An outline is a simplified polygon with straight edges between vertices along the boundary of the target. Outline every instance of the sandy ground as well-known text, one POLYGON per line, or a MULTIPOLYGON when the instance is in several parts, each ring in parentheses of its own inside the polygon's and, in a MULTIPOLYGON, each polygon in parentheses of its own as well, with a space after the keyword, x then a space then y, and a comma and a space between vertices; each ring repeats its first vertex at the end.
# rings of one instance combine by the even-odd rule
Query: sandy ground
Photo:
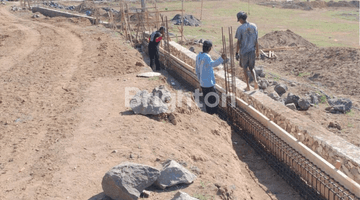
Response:
MULTIPOLYGON (((332 98, 349 98, 353 103, 353 109, 349 112, 345 114, 331 114, 325 110, 329 105, 325 99, 318 105, 310 108, 308 111, 298 111, 334 133, 342 137, 351 143, 360 146, 360 135, 358 134, 360 129, 360 91, 359 87, 360 83, 360 73, 358 69, 360 65, 360 49, 341 47, 318 48, 300 36, 290 31, 279 31, 270 33, 259 39, 259 44, 266 48, 280 47, 284 46, 293 47, 299 47, 292 50, 280 51, 276 52, 278 59, 274 60, 267 59, 263 60, 258 60, 256 65, 263 66, 268 75, 264 79, 286 83, 290 92, 304 98, 311 93, 316 93, 320 94, 320 90, 324 92, 332 98), (341 125, 341 130, 328 127, 330 122, 336 122, 341 125), (292 87, 288 81, 296 83, 292 87)), ((267 89, 268 94, 273 91, 273 87, 267 89)), ((287 93, 281 97, 286 98, 287 93)))
POLYGON ((220 117, 209 115, 197 109, 177 109, 176 113, 177 125, 145 116, 135 115, 125 105, 125 87, 133 87, 150 90, 163 83, 170 88, 165 77, 157 79, 136 78, 137 73, 151 70, 144 62, 142 55, 127 44, 118 34, 99 26, 90 26, 87 21, 59 18, 49 18, 31 19, 31 13, 10 13, 7 7, 0 7, 0 174, 0 199, 49 199, 54 200, 59 199, 107 199, 102 192, 101 181, 104 174, 112 167, 122 162, 127 161, 150 165, 160 168, 162 162, 168 159, 174 159, 186 165, 188 169, 197 166, 198 179, 188 187, 184 186, 163 190, 151 189, 154 191, 149 199, 171 199, 178 189, 203 199, 229 199, 217 194, 217 189, 214 184, 219 183, 235 199, 300 199, 298 195, 235 133, 231 129, 220 117))

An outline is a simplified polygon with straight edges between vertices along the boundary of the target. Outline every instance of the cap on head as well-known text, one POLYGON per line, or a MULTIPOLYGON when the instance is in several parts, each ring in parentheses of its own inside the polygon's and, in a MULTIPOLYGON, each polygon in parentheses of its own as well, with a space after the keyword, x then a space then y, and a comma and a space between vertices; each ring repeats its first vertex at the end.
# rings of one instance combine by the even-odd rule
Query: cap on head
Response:
POLYGON ((205 40, 203 43, 203 52, 208 52, 212 46, 212 42, 209 40, 205 40))
POLYGON ((243 19, 245 22, 247 18, 247 14, 244 12, 241 11, 237 13, 237 18, 239 22, 241 18, 242 19, 243 19))

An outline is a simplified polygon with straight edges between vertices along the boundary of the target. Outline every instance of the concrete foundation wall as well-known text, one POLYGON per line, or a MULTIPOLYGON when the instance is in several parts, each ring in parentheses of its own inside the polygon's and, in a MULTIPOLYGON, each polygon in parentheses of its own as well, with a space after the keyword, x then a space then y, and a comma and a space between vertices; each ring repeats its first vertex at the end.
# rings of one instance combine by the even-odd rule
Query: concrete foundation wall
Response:
POLYGON ((72 18, 76 17, 76 18, 80 17, 89 19, 92 22, 96 21, 95 20, 95 18, 87 16, 88 15, 82 15, 71 13, 65 12, 58 10, 46 8, 40 7, 32 7, 32 11, 33 13, 38 12, 44 15, 44 16, 53 17, 67 17, 72 18))
MULTIPOLYGON (((282 104, 273 100, 266 95, 258 91, 245 92, 239 89, 236 95, 247 103, 251 105, 261 113, 292 135, 331 164, 335 166, 337 160, 341 161, 341 166, 340 170, 349 177, 358 183, 360 183, 360 148, 335 135, 308 118, 296 112, 289 109, 282 104)), ((196 54, 183 47, 175 42, 170 42, 170 53, 192 67, 188 70, 194 73, 196 54)), ((224 70, 216 71, 214 72, 217 77, 217 83, 224 88, 224 70)), ((245 88, 247 84, 236 78, 237 88, 245 88)), ((163 57, 160 60, 165 61, 163 57)))

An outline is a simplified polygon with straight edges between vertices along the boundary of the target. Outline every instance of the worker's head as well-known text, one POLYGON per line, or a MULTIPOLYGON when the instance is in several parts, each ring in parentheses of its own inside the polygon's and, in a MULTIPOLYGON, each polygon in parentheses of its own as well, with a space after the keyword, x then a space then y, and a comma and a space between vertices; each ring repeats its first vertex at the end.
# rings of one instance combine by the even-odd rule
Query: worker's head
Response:
POLYGON ((212 47, 212 42, 208 40, 205 40, 203 43, 203 52, 205 53, 209 53, 211 51, 212 47))
POLYGON ((247 16, 247 14, 245 12, 241 11, 237 13, 237 18, 239 23, 240 22, 242 24, 246 22, 247 16))
POLYGON ((159 28, 159 32, 163 34, 165 33, 166 29, 164 26, 162 26, 159 28))

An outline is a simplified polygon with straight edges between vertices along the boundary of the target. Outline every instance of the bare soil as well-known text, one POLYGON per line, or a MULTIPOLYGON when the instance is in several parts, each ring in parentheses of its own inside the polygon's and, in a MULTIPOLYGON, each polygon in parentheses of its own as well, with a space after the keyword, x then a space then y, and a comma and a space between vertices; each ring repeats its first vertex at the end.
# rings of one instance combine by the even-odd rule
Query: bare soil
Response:
POLYGON ((227 195, 240 199, 301 199, 242 139, 232 131, 228 124, 215 115, 209 115, 199 110, 178 109, 176 113, 177 125, 145 116, 135 115, 125 105, 125 87, 132 87, 150 90, 161 84, 167 85, 166 78, 152 79, 137 78, 135 74, 150 70, 141 54, 124 41, 120 35, 101 26, 91 26, 85 21, 62 18, 46 18, 32 19, 29 12, 10 13, 7 7, 0 7, 0 153, 0 199, 92 199, 107 199, 102 192, 101 181, 104 174, 112 167, 122 162, 127 161, 150 165, 160 168, 163 161, 173 159, 186 164, 187 168, 197 166, 198 179, 188 187, 182 186, 165 190, 154 189, 150 199, 170 199, 180 189, 199 198, 205 195, 207 199, 231 199, 227 195), (221 185, 228 193, 218 193, 215 183, 221 185))
MULTIPOLYGON (((274 52, 279 58, 274 60, 267 59, 263 60, 257 60, 256 66, 264 66, 267 75, 264 79, 285 83, 288 87, 290 92, 306 99, 312 93, 322 94, 319 92, 322 91, 332 98, 348 98, 352 100, 354 108, 348 114, 334 114, 328 113, 325 109, 328 105, 325 98, 319 105, 312 107, 307 111, 296 111, 302 113, 323 126, 329 130, 342 137, 351 143, 360 146, 360 135, 358 134, 360 130, 360 92, 359 88, 360 84, 360 73, 358 69, 360 65, 360 50, 355 48, 339 47, 318 48, 300 36, 288 30, 286 31, 277 31, 269 33, 259 39, 259 44, 265 48, 288 47, 293 49, 274 52), (331 122, 337 122, 342 126, 341 130, 328 127, 331 122), (292 87, 290 82, 296 83, 292 87)), ((273 91, 273 86, 265 91, 269 93, 273 91)), ((285 93, 281 98, 287 98, 285 93)), ((244 78, 240 72, 239 77, 244 78)))

